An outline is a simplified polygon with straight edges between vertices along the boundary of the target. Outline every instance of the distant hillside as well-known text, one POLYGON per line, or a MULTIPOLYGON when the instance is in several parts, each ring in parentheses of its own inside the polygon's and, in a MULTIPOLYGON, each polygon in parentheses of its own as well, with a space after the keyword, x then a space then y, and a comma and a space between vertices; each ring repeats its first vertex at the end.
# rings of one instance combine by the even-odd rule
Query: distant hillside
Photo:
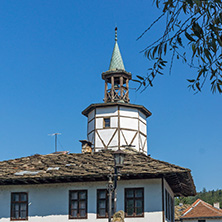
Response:
POLYGON ((222 208, 222 190, 218 190, 214 191, 215 190, 210 191, 206 191, 205 187, 201 192, 198 192, 196 196, 192 197, 185 197, 175 198, 175 205, 179 205, 179 203, 188 204, 192 204, 195 200, 200 199, 201 199, 206 202, 212 205, 214 204, 212 203, 220 202, 220 208, 222 208))

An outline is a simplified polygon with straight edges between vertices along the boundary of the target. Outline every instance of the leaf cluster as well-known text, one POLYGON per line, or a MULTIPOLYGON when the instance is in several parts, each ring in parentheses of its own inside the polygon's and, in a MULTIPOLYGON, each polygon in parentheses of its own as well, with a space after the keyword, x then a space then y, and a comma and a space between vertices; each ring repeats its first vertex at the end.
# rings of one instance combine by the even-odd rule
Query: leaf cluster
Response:
POLYGON ((150 25, 138 39, 142 38, 150 29, 162 19, 166 18, 166 25, 164 31, 158 39, 149 45, 142 51, 147 59, 151 60, 153 65, 149 68, 146 76, 144 77, 137 75, 137 79, 133 80, 141 84, 139 88, 143 86, 143 90, 149 86, 153 86, 153 82, 157 75, 162 75, 167 63, 169 63, 169 70, 170 74, 175 59, 181 60, 184 63, 195 70, 193 73, 193 78, 187 79, 189 88, 196 92, 200 92, 207 81, 209 82, 213 93, 217 92, 222 93, 222 0, 153 0, 156 7, 160 9, 162 14, 150 25), (170 55, 171 57, 170 62, 167 61, 166 57, 170 55))

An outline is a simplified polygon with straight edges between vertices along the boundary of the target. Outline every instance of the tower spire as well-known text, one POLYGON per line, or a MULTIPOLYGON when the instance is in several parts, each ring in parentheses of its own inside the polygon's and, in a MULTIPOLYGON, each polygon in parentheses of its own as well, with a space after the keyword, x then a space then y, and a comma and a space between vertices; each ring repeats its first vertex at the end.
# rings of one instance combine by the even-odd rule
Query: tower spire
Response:
POLYGON ((115 43, 114 47, 110 64, 109 70, 103 73, 102 72, 102 77, 105 81, 105 94, 104 101, 105 103, 114 102, 129 103, 129 80, 131 80, 131 73, 125 71, 124 65, 118 45, 117 40, 117 26, 115 29, 115 43))
POLYGON ((119 48, 117 41, 117 26, 115 29, 115 43, 112 55, 110 64, 109 69, 110 70, 125 70, 125 69, 122 58, 119 48))

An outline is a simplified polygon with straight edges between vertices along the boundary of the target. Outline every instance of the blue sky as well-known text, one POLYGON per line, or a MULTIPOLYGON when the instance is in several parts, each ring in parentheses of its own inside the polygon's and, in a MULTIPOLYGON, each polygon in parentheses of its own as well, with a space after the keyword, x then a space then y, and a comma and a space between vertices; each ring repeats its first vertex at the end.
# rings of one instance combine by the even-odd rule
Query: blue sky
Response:
MULTIPOLYGON (((113 0, 105 1, 61 1, 55 0, 39 1, 1 1, 0 10, 0 142, 1 151, 0 160, 9 159, 36 154, 47 154, 54 151, 54 139, 47 134, 60 132, 58 149, 73 152, 81 152, 79 140, 86 139, 86 119, 81 113, 86 107, 92 103, 102 102, 104 93, 104 84, 100 74, 108 69, 114 43, 114 27, 118 25, 118 41, 126 70, 135 75, 146 75, 150 63, 146 59, 139 51, 160 35, 161 26, 146 34, 139 42, 135 39, 142 33, 158 14, 157 10, 152 6, 151 1, 140 0, 122 1, 113 0)), ((183 64, 176 61, 171 75, 166 71, 165 76, 156 78, 153 88, 149 88, 142 93, 135 91, 136 83, 131 82, 130 98, 132 103, 141 104, 148 108, 153 114, 148 120, 148 146, 152 157, 185 167, 190 168, 198 191, 204 189, 221 189, 222 178, 217 175, 220 170, 222 151, 221 147, 222 141, 221 116, 222 104, 220 95, 212 95, 207 85, 203 92, 196 95, 187 89, 187 83, 186 79, 194 75, 194 70, 189 69, 183 64)))

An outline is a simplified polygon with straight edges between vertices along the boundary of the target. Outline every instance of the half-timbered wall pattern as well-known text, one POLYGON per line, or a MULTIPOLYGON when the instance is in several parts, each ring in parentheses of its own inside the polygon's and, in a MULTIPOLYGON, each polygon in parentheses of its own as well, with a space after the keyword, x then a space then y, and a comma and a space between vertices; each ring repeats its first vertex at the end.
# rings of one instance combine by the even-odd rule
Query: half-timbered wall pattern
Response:
POLYGON ((87 139, 92 143, 95 150, 96 151, 103 149, 111 149, 116 150, 122 146, 131 145, 137 150, 142 152, 147 153, 147 135, 146 116, 141 112, 137 108, 125 107, 120 105, 115 106, 96 108, 89 113, 88 118, 88 126, 87 139), (110 127, 104 127, 104 118, 110 118, 110 127))

